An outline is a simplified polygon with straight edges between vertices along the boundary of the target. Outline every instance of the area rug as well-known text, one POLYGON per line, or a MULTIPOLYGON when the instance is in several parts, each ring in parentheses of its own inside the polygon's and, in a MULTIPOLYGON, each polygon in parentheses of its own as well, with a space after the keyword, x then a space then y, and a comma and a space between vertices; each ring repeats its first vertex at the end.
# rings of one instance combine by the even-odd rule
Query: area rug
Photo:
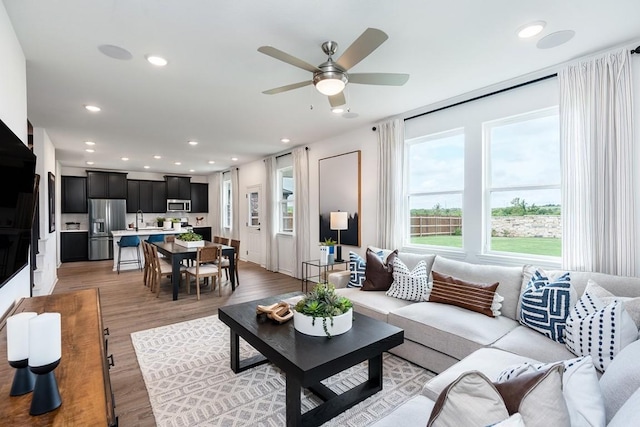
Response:
MULTIPOLYGON (((132 340, 149 396, 157 426, 260 426, 277 427, 286 425, 285 410, 285 377, 283 372, 271 364, 265 364, 235 375, 229 367, 229 329, 216 315, 189 321, 132 333, 132 340)), ((392 411, 396 407, 420 392, 423 386, 434 374, 393 355, 385 353, 383 358, 384 368, 383 390, 324 424, 326 426, 364 426, 369 425, 392 411)), ((368 373, 366 361, 322 382, 338 394, 366 381, 368 373)), ((302 411, 306 412, 321 403, 320 399, 303 389, 302 411)), ((258 353, 248 344, 241 339, 241 353, 244 358, 258 353)))

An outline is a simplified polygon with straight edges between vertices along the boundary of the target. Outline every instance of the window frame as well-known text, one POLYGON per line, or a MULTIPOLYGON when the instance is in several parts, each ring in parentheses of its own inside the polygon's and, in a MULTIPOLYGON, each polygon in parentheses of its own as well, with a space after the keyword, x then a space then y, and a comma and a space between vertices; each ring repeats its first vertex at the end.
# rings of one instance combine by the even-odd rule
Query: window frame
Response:
POLYGON ((278 185, 277 192, 277 200, 278 232, 279 234, 293 235, 295 231, 295 223, 294 219, 295 213, 295 183, 293 175, 293 166, 286 166, 277 169, 277 181, 278 185), (283 195, 284 185, 284 173, 290 171, 292 175, 285 178, 290 178, 294 183, 294 188, 290 198, 285 199, 283 195), (290 230, 284 229, 284 222, 286 218, 290 219, 292 226, 290 230), (292 215, 284 215, 288 213, 287 206, 290 202, 294 204, 292 215))
POLYGON ((225 229, 232 229, 233 207, 233 198, 232 183, 231 178, 223 180, 223 188, 222 195, 223 199, 222 208, 223 209, 222 216, 222 227, 225 229))

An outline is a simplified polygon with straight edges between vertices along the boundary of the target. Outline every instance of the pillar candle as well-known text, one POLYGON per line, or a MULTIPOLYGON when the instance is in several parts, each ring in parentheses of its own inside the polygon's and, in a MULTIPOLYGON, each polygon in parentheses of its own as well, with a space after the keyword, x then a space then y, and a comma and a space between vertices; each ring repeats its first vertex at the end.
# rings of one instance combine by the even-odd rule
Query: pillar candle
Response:
POLYGON ((29 366, 37 367, 47 365, 53 363, 61 358, 61 318, 60 313, 44 313, 30 320, 29 327, 29 366))
POLYGON ((6 322, 7 334, 7 357, 8 361, 19 361, 29 359, 29 321, 38 315, 34 312, 23 312, 18 314, 8 317, 6 322))

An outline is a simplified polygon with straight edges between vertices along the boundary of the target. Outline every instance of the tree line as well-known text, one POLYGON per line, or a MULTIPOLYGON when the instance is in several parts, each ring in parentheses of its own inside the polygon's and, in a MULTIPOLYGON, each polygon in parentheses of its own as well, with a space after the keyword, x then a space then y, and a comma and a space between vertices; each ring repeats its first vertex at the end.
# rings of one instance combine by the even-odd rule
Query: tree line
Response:
MULTIPOLYGON (((539 206, 535 204, 529 204, 523 199, 517 197, 512 199, 509 206, 504 207, 492 208, 492 216, 513 216, 536 215, 561 215, 561 206, 552 204, 543 205, 539 206)), ((411 216, 461 216, 462 212, 461 208, 442 208, 441 204, 436 204, 433 208, 429 209, 420 208, 411 210, 411 216)))

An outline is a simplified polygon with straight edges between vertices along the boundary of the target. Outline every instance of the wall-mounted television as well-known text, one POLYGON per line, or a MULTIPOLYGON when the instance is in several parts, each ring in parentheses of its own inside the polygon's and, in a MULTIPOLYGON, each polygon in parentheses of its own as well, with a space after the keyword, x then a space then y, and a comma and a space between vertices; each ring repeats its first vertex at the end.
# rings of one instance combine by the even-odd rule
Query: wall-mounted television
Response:
POLYGON ((13 276, 27 265, 29 258, 29 248, 31 241, 31 233, 35 204, 37 200, 38 184, 35 173, 36 157, 32 152, 12 131, 4 122, 0 121, 0 287, 4 286, 13 276))

